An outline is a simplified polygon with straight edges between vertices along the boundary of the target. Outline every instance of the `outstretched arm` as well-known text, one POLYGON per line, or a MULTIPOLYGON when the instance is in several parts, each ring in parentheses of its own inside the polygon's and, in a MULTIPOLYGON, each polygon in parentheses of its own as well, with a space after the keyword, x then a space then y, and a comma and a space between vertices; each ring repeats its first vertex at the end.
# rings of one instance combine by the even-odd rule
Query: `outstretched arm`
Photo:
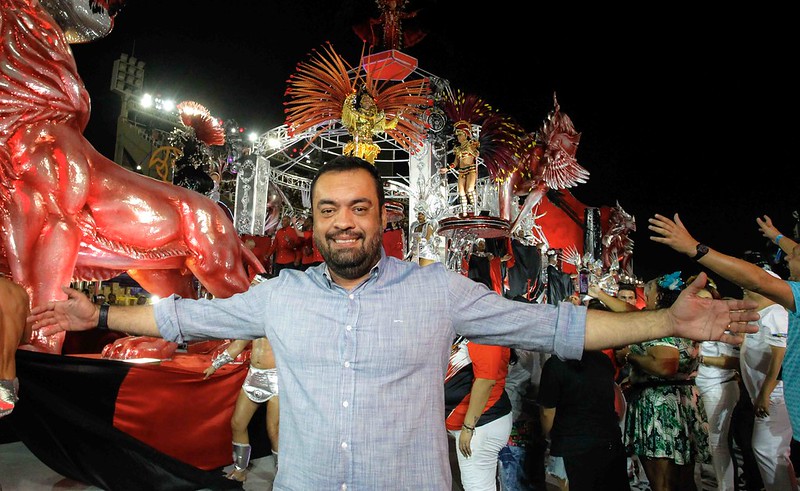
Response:
POLYGON ((594 284, 589 286, 588 293, 590 297, 598 299, 610 309, 614 312, 620 312, 637 311, 638 309, 634 306, 616 297, 610 295, 604 291, 598 285, 594 284))
POLYGON ((732 344, 740 344, 743 338, 739 334, 757 332, 759 326, 748 324, 760 317, 755 310, 757 303, 750 300, 717 300, 699 297, 697 293, 705 286, 708 276, 704 273, 700 273, 697 278, 683 290, 677 300, 670 308, 648 311, 618 313, 594 309, 587 310, 584 350, 599 350, 611 347, 624 346, 648 340, 671 336, 683 337, 698 341, 717 340, 732 344))
POLYGON ((774 226, 770 217, 766 215, 755 219, 763 236, 767 238, 781 248, 781 250, 787 254, 791 254, 794 248, 797 244, 794 240, 781 234, 779 230, 774 226))
MULTIPOLYGON (((726 279, 743 288, 760 294, 794 312, 795 303, 791 288, 787 282, 772 276, 756 265, 709 248, 709 252, 697 260, 699 264, 713 271, 726 279)), ((657 214, 650 218, 648 228, 657 235, 650 237, 652 241, 667 245, 676 251, 693 258, 697 255, 697 246, 700 242, 693 238, 679 218, 678 214, 674 214, 674 221, 662 215, 657 214)), ((775 237, 780 234, 765 220, 758 219, 759 226, 770 227, 761 229, 765 236, 775 237)), ((787 247, 796 245, 791 239, 783 237, 780 241, 787 247)))
MULTIPOLYGON (((98 327, 99 317, 99 306, 95 305, 82 292, 66 287, 61 288, 69 297, 61 301, 51 301, 44 305, 33 307, 27 320, 35 331, 40 331, 43 335, 48 336, 63 331, 83 331, 98 327)), ((155 321, 152 305, 138 305, 136 306, 109 306, 107 323, 110 330, 123 332, 133 335, 156 337, 161 337, 155 321)))

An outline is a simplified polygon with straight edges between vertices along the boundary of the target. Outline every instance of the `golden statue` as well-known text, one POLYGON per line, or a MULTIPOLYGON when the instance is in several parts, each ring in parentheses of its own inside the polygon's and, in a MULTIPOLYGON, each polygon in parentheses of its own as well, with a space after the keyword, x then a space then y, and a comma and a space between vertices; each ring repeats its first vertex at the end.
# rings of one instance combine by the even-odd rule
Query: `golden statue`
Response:
POLYGON ((400 118, 398 113, 392 120, 387 120, 385 112, 377 107, 375 100, 363 86, 345 99, 342 109, 342 124, 354 138, 344 146, 343 155, 360 157, 374 164, 381 148, 373 142, 372 137, 379 134, 396 128, 400 118))
POLYGON ((381 149, 373 140, 374 135, 385 133, 409 153, 414 153, 421 147, 427 135, 426 111, 431 105, 429 84, 426 78, 393 83, 383 80, 374 79, 369 71, 362 73, 358 69, 353 77, 353 68, 329 45, 322 51, 317 51, 309 61, 299 63, 297 71, 290 78, 286 93, 289 99, 286 103, 286 122, 291 136, 309 130, 317 130, 312 140, 331 127, 339 120, 353 138, 343 148, 343 155, 360 157, 374 164, 381 149))

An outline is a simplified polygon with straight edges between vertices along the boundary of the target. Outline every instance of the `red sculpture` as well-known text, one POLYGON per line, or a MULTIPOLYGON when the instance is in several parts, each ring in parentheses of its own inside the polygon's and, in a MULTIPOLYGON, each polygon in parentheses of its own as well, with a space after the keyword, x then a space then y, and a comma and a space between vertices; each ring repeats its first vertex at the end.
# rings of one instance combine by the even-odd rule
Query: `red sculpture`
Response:
MULTIPOLYGON (((0 34, 4 42, 0 55, 0 197, 3 259, 15 281, 27 290, 34 306, 65 297, 61 289, 75 279, 107 280, 125 271, 145 289, 157 296, 178 295, 196 298, 195 276, 212 295, 226 297, 248 289, 251 277, 264 269, 242 242, 228 217, 217 203, 202 194, 129 171, 100 154, 82 135, 90 114, 89 97, 77 71, 68 40, 51 15, 35 0, 0 0, 0 34)), ((49 337, 35 336, 25 348, 60 354, 64 333, 49 337)))
POLYGON ((570 117, 560 111, 560 107, 554 95, 554 107, 537 133, 527 135, 520 144, 520 157, 511 168, 500 169, 493 177, 501 184, 499 195, 500 217, 511 221, 515 196, 526 196, 523 206, 509 229, 512 234, 519 225, 519 221, 530 213, 533 208, 549 190, 570 188, 580 183, 585 183, 589 175, 589 171, 579 165, 575 156, 580 139, 580 133, 576 131, 570 117))
POLYGON ((602 259, 604 270, 616 269, 620 272, 624 272, 629 276, 633 276, 632 256, 634 245, 634 241, 629 236, 630 232, 635 232, 636 228, 635 217, 627 212, 617 203, 615 207, 611 209, 608 226, 602 238, 602 259))

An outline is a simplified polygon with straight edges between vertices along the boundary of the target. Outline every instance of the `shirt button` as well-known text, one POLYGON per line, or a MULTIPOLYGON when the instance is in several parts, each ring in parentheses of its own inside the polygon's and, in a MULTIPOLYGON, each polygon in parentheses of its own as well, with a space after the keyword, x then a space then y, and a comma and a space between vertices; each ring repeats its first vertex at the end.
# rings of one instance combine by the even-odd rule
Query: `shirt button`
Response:
POLYGON ((351 331, 352 330, 352 326, 351 325, 347 325, 346 328, 347 331, 351 331))
POLYGON ((341 444, 341 448, 346 449, 348 446, 349 445, 345 442, 342 442, 341 444))
POLYGON ((348 490, 347 489, 347 485, 343 483, 341 486, 341 490, 344 491, 348 490))
POLYGON ((347 401, 343 401, 342 405, 346 408, 349 407, 349 402, 347 401))
POLYGON ((350 294, 349 297, 349 299, 353 300, 354 299, 354 295, 352 294, 350 294))
POLYGON ((349 368, 350 366, 351 365, 349 361, 346 361, 344 364, 344 366, 349 368))

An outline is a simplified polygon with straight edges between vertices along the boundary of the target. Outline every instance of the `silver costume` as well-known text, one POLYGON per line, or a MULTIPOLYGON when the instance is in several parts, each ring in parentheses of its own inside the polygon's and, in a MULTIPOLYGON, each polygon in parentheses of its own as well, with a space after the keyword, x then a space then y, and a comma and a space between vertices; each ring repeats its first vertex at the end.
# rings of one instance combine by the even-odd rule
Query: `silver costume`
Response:
POLYGON ((19 382, 17 378, 12 379, 14 380, 0 380, 0 418, 9 414, 13 411, 15 405, 18 400, 18 396, 17 395, 19 387, 19 382))
POLYGON ((233 442, 233 460, 234 466, 237 471, 242 471, 247 469, 249 465, 251 453, 252 448, 250 444, 242 444, 233 442))
POLYGON ((411 232, 411 245, 407 255, 414 262, 419 262, 419 259, 426 259, 434 261, 439 261, 439 255, 437 251, 437 240, 436 227, 430 222, 414 222, 410 228, 411 232), (426 238, 429 232, 432 234, 431 240, 426 238))
POLYGON ((255 368, 251 366, 242 387, 249 399, 256 403, 264 403, 273 397, 278 395, 278 376, 276 368, 265 369, 255 368))

